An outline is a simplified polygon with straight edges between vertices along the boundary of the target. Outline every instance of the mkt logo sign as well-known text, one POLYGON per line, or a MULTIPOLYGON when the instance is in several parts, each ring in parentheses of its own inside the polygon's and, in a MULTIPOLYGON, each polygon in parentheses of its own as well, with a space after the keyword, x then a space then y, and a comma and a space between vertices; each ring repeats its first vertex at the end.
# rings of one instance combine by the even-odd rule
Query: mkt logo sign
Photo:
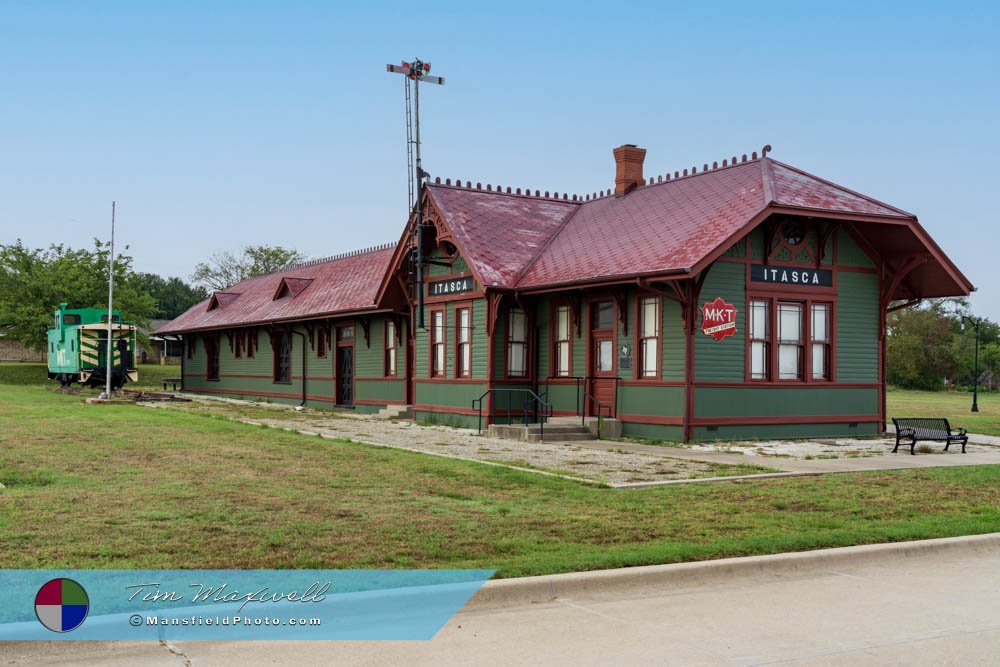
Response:
POLYGON ((717 297, 713 301, 705 303, 702 307, 702 331, 705 335, 712 336, 716 341, 720 341, 727 337, 735 334, 736 326, 736 309, 734 305, 726 303, 722 298, 717 297))

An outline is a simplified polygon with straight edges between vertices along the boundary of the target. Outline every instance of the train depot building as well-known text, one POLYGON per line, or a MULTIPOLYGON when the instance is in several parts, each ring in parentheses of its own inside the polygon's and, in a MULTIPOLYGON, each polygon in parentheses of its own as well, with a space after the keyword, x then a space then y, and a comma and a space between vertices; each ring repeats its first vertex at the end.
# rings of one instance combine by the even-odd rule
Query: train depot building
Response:
POLYGON ((182 339, 184 391, 370 412, 395 405, 417 419, 464 426, 538 419, 544 415, 612 418, 626 435, 677 441, 869 435, 885 430, 885 313, 925 298, 967 295, 974 288, 911 214, 768 157, 769 151, 653 177, 643 175, 645 150, 626 144, 615 149, 615 189, 580 196, 435 178, 422 187, 423 229, 412 215, 397 244, 351 253, 247 280, 213 295, 156 332, 182 339), (414 262, 419 235, 426 262, 422 285, 417 286, 414 262), (416 288, 423 289, 424 327, 420 327, 416 288))

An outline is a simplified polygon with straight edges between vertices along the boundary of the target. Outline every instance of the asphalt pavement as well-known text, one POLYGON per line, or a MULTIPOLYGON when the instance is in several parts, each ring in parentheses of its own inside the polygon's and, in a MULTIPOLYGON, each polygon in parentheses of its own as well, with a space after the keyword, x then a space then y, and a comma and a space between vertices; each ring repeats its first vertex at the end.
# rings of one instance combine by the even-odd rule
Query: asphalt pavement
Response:
POLYGON ((721 561, 510 580, 489 585, 428 642, 321 642, 33 643, 25 642, 0 645, 0 665, 237 665, 241 667, 260 665, 763 665, 997 665, 1000 657, 1000 533, 990 536, 841 549, 721 561))

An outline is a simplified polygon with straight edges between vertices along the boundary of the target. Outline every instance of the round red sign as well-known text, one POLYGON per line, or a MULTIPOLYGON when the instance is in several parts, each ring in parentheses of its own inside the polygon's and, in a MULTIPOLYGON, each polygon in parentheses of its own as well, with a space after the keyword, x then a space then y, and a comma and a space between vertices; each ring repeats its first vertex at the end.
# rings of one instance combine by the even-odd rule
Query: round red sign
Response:
POLYGON ((736 306, 727 303, 721 298, 717 297, 713 301, 705 303, 702 308, 702 315, 703 319, 702 328, 703 333, 713 337, 716 341, 720 341, 727 337, 735 334, 736 328, 736 306))

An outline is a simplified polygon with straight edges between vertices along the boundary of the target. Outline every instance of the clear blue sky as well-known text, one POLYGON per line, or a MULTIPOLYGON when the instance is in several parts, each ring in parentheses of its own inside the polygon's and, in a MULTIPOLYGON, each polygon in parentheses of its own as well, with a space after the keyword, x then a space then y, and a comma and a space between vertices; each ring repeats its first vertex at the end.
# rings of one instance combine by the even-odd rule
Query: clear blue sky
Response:
POLYGON ((433 175, 563 192, 589 192, 613 185, 612 147, 631 142, 647 148, 646 173, 662 173, 773 145, 775 157, 913 212, 980 290, 972 302, 978 311, 1000 321, 1000 292, 997 288, 997 161, 1000 157, 1000 46, 997 3, 877 2, 799 3, 481 3, 179 2, 0 3, 0 242, 88 244, 93 235, 107 237, 110 201, 118 200, 122 236, 140 270, 187 277, 194 265, 214 251, 250 244, 291 245, 315 257, 398 239, 405 216, 406 194, 402 83, 383 66, 419 55, 448 81, 422 95, 425 168, 433 175))

